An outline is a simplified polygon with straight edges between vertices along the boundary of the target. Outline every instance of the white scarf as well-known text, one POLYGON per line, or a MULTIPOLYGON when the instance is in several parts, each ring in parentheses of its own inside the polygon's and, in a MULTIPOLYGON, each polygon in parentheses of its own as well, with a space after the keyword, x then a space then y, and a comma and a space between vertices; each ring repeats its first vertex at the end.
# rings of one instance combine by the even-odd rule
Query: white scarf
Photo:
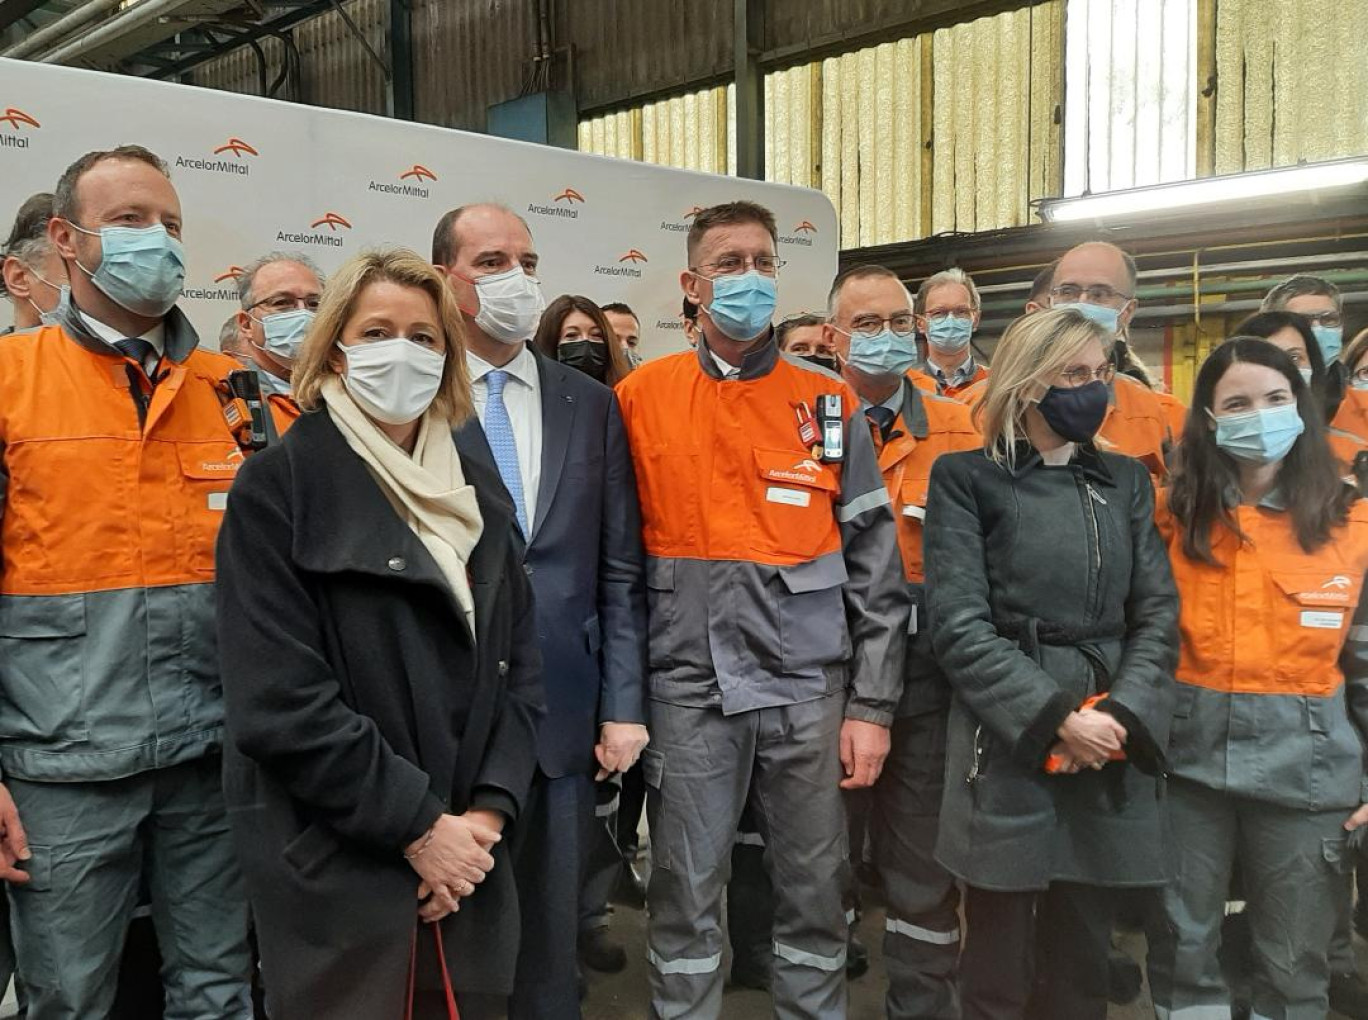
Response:
POLYGON ((448 583, 474 634, 475 628, 473 599, 467 572, 467 559, 482 534, 483 523, 473 486, 466 484, 448 421, 430 409, 422 417, 412 457, 396 444, 360 409, 337 376, 325 379, 320 390, 330 417, 352 450, 360 457, 397 512, 430 552, 448 583))

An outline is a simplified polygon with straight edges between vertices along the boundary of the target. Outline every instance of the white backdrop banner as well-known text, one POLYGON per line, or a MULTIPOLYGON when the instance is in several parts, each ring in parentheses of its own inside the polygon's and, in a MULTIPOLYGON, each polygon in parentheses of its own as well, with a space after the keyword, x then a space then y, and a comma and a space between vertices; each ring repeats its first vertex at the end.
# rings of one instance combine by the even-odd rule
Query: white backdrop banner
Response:
POLYGON ((745 197, 772 209, 779 225, 779 256, 787 261, 779 285, 780 315, 821 310, 837 265, 837 222, 831 203, 818 191, 664 168, 412 123, 129 77, 0 59, 0 166, 3 170, 2 237, 19 206, 32 192, 51 191, 64 168, 85 151, 140 143, 167 161, 183 207, 189 267, 182 306, 194 321, 206 346, 216 346, 220 324, 236 309, 235 279, 241 268, 266 251, 305 251, 328 272, 367 247, 402 245, 430 257, 433 228, 444 211, 473 201, 505 202, 528 221, 541 259, 540 276, 547 302, 562 293, 582 294, 599 303, 625 301, 640 315, 644 355, 651 356, 683 349, 678 277, 685 264, 685 233, 697 209, 745 197))

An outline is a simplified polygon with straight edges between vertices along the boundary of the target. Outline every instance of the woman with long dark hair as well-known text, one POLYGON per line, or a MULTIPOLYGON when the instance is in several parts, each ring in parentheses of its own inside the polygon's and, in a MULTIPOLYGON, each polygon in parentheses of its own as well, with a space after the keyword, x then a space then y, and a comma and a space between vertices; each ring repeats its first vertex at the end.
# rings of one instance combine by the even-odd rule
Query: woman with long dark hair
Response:
POLYGON ((538 352, 551 359, 576 369, 612 388, 631 371, 631 367, 613 330, 598 305, 586 297, 578 295, 562 295, 550 303, 542 315, 533 343, 538 352))
POLYGON ((1159 1016, 1224 1015, 1231 1001, 1216 955, 1232 870, 1241 873, 1256 961, 1252 1015, 1300 1020, 1325 1017, 1327 1010, 1327 949, 1352 862, 1348 833, 1365 823, 1363 735, 1368 724, 1368 649, 1360 598, 1368 562, 1368 508, 1342 480, 1326 438, 1322 407, 1288 354, 1262 339, 1237 336, 1216 349, 1201 368, 1170 491, 1157 512, 1181 597, 1178 701, 1167 753, 1172 834, 1169 851, 1174 882, 1165 891, 1166 923, 1150 934, 1150 984, 1159 1016))
POLYGON ((1146 468, 1136 459, 1099 451, 1092 441, 1106 414, 1114 371, 1105 330, 1074 309, 1037 312, 1013 323, 999 344, 978 414, 983 449, 943 455, 933 466, 925 525, 925 555, 933 647, 954 692, 937 858, 965 884, 968 931, 959 972, 963 1020, 1015 1020, 1028 1014, 1055 1020, 1101 1020, 1106 1016, 1109 938, 1116 888, 1154 888, 1166 881, 1161 852, 1162 752, 1171 715, 1178 603, 1163 546, 1153 523, 1153 491, 1146 468))

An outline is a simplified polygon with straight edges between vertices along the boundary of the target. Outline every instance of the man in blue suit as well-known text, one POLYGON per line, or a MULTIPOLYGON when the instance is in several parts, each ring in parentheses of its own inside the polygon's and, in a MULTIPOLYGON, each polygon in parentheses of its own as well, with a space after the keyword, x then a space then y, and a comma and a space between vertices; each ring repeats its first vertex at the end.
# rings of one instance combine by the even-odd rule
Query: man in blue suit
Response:
POLYGON ((535 275, 538 259, 527 224, 507 207, 483 204, 459 207, 443 216, 434 233, 433 261, 446 275, 468 322, 467 355, 478 416, 456 432, 461 452, 482 459, 499 470, 525 542, 524 564, 534 589, 547 709, 539 740, 539 767, 528 806, 518 820, 514 846, 523 924, 516 989, 510 1005, 511 1020, 578 1020, 580 1013, 576 958, 580 885, 593 844, 595 779, 631 768, 646 744, 644 558, 635 478, 618 406, 612 391, 580 372, 538 355, 529 344, 545 304, 535 275))

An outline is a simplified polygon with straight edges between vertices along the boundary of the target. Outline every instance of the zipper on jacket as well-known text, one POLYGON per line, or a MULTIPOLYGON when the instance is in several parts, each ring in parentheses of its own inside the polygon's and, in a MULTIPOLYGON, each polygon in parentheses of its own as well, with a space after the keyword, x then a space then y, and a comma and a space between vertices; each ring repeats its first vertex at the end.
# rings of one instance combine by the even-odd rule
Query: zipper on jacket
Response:
POLYGON ((983 751, 981 740, 983 725, 978 725, 975 730, 973 741, 973 759, 971 768, 966 778, 966 782, 971 786, 978 782, 982 775, 981 762, 983 751))
MULTIPOLYGON (((1096 565, 1100 571, 1101 565, 1100 533, 1097 518, 1095 505, 1090 504, 1089 509, 1094 543, 1096 565)), ((1107 505, 1106 501, 1090 482, 1084 481, 1086 491, 1095 504, 1107 505)))
POLYGON ((1088 521, 1092 546, 1092 571, 1088 579, 1086 598, 1086 615, 1091 619, 1094 614, 1101 587, 1100 575, 1102 563, 1099 527, 1096 508, 1098 504, 1107 505, 1106 501, 1080 472, 1075 476, 1078 490, 1085 509, 1085 515, 1088 521))

